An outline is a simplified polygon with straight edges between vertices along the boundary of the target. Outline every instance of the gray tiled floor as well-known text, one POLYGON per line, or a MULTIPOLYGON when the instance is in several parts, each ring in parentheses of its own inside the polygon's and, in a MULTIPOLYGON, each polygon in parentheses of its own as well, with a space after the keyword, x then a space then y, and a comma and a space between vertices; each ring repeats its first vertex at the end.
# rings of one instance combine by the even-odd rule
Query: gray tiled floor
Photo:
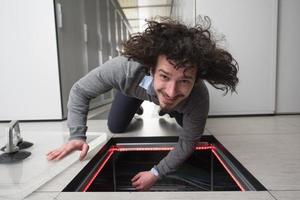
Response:
POLYGON ((271 191, 271 194, 278 200, 296 200, 300 199, 300 191, 271 191))
MULTIPOLYGON (((279 115, 275 116, 238 117, 210 118, 207 121, 206 130, 205 134, 212 134, 220 140, 243 165, 247 167, 254 176, 269 190, 300 190, 300 115, 279 115)), ((142 116, 143 123, 142 126, 142 131, 138 129, 120 136, 137 135, 155 135, 155 132, 161 132, 160 130, 155 131, 155 127, 160 127, 153 124, 153 118, 157 118, 155 114, 147 112, 147 108, 148 104, 146 104, 146 111, 145 116, 142 116), (148 134, 147 130, 152 130, 148 134)), ((173 132, 178 132, 176 122, 171 120, 167 125, 166 133, 173 132)))
POLYGON ((56 199, 59 194, 59 192, 35 192, 33 193, 29 196, 24 199, 26 200, 51 200, 56 199))
POLYGON ((65 170, 64 172, 59 175, 59 179, 58 179, 55 181, 50 181, 46 184, 42 186, 38 189, 38 192, 42 192, 40 193, 43 194, 43 192, 62 191, 67 184, 69 184, 70 180, 72 180, 88 162, 86 159, 85 161, 79 162, 77 162, 70 167, 65 170))
POLYGON ((206 127, 211 134, 215 135, 218 140, 256 177, 272 194, 277 199, 300 199, 300 115, 277 115, 279 116, 257 117, 220 118, 209 118, 206 127))
POLYGON ((300 190, 300 156, 299 152, 300 148, 300 135, 259 135, 217 136, 217 139, 245 166, 268 190, 300 190))
POLYGON ((257 135, 266 134, 273 135, 292 134, 296 134, 300 135, 300 119, 299 115, 289 116, 285 116, 271 116, 249 117, 243 117, 221 118, 209 118, 207 122, 206 128, 211 131, 215 135, 257 135))
MULTIPOLYGON (((260 192, 225 192, 175 193, 149 193, 145 192, 131 193, 59 193, 66 183, 63 179, 70 179, 79 168, 71 168, 66 172, 57 177, 55 181, 50 182, 31 195, 29 199, 49 199, 57 197, 57 199, 97 199, 101 198, 116 199, 194 199, 252 199, 258 200, 262 199, 279 200, 283 200, 300 199, 300 115, 281 115, 277 116, 241 117, 208 118, 205 134, 213 134, 243 165, 270 191, 260 192)), ((152 107, 150 112, 146 111, 142 117, 133 125, 128 133, 120 135, 113 135, 114 137, 133 136, 168 135, 178 134, 180 129, 173 119, 161 120, 157 117, 157 109, 152 107)), ((27 130, 37 130, 46 126, 54 130, 67 131, 66 122, 42 122, 37 123, 33 126, 29 123, 23 123, 21 127, 27 130)), ((89 131, 109 132, 106 125, 107 120, 88 120, 89 131)), ((0 124, 0 129, 6 125, 0 124)))
POLYGON ((76 195, 71 193, 61 193, 58 197, 58 199, 65 200, 69 200, 92 199, 99 199, 122 200, 142 200, 140 199, 148 200, 152 199, 161 200, 180 200, 184 199, 195 200, 241 200, 241 199, 246 200, 275 200, 268 192, 171 192, 173 193, 165 192, 150 193, 148 192, 135 192, 131 193, 127 192, 118 192, 112 193, 108 192, 104 193, 94 192, 96 193, 76 193, 76 195))

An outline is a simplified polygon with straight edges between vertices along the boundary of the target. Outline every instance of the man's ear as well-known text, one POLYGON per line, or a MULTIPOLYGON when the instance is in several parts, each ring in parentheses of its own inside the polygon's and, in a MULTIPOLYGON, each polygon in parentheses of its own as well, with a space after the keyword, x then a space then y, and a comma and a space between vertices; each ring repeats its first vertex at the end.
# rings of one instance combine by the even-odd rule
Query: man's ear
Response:
POLYGON ((150 70, 150 74, 153 78, 154 77, 155 69, 155 67, 151 67, 150 70))

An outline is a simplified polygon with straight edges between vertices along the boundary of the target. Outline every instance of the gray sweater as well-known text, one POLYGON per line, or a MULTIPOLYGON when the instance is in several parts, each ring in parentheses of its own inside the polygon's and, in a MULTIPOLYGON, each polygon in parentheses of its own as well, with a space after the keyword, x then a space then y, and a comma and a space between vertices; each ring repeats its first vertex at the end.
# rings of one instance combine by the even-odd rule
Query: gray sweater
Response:
MULTIPOLYGON (((148 88, 140 86, 147 75, 145 68, 140 64, 125 57, 120 56, 110 60, 90 72, 74 84, 70 92, 68 106, 68 124, 70 131, 70 139, 86 139, 86 132, 87 128, 86 123, 90 100, 114 88, 126 95, 132 97, 153 102, 158 105, 159 103, 154 91, 151 83, 148 88)), ((199 141, 204 129, 209 108, 209 98, 208 91, 203 81, 199 79, 196 82, 189 97, 184 100, 177 105, 174 110, 180 113, 183 113, 183 131, 179 137, 178 142, 173 150, 169 152, 167 156, 158 163, 155 168, 161 176, 163 176, 170 172, 175 171, 192 153, 197 142, 199 141)))

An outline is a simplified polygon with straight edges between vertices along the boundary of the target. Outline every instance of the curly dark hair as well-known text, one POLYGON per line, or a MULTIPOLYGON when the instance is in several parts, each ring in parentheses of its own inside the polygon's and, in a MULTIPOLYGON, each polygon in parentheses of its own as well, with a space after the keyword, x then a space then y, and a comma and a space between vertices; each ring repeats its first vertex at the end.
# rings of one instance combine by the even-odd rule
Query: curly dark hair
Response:
POLYGON ((210 31, 211 25, 210 19, 208 17, 204 17, 203 23, 193 27, 189 27, 177 21, 167 17, 160 17, 159 21, 153 20, 146 21, 147 23, 147 27, 144 32, 131 35, 130 39, 123 44, 123 48, 122 55, 123 55, 140 63, 147 67, 149 71, 154 69, 159 55, 165 55, 170 63, 171 63, 177 68, 185 67, 186 68, 194 66, 198 67, 197 74, 197 78, 203 79, 210 83, 214 87, 223 91, 227 94, 227 91, 236 92, 236 86, 239 80, 237 77, 238 68, 238 64, 231 54, 225 50, 218 47, 210 31))

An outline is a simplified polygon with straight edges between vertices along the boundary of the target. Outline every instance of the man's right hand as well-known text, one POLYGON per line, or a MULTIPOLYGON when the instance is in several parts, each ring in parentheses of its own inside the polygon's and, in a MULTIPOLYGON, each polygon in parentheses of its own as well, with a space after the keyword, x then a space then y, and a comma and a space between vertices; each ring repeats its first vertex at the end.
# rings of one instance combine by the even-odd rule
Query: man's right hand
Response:
POLYGON ((47 158, 47 160, 59 160, 75 150, 79 150, 81 151, 79 160, 83 160, 84 158, 87 154, 89 147, 87 143, 85 141, 81 140, 70 140, 59 148, 51 151, 46 154, 47 158))

